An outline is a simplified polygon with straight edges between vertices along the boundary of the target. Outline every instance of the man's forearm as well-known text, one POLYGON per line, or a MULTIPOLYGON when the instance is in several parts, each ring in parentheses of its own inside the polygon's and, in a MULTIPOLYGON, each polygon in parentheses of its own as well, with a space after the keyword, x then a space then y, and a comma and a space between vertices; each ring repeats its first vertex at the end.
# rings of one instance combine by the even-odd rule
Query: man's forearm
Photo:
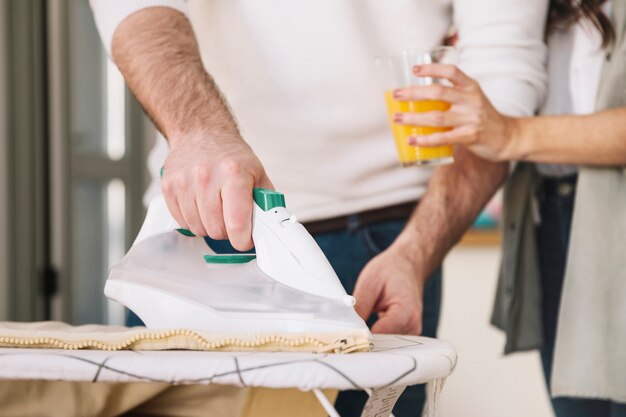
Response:
POLYGON ((509 164, 489 162, 474 155, 462 147, 456 147, 454 164, 437 168, 430 181, 426 192, 406 227, 394 244, 403 253, 420 266, 422 277, 428 277, 441 264, 446 254, 471 225, 480 211, 493 195, 506 178, 509 164))
POLYGON ((195 235, 229 240, 236 249, 244 251, 252 248, 252 193, 254 187, 273 188, 260 161, 240 135, 235 122, 212 79, 204 68, 192 28, 185 15, 171 8, 161 7, 143 8, 127 17, 119 25, 113 36, 111 53, 131 89, 148 114, 170 143, 169 153, 164 163, 165 172, 161 181, 161 189, 170 212, 180 227, 191 230, 195 235))
POLYGON ((195 37, 189 20, 181 13, 171 8, 155 7, 140 10, 127 17, 119 26, 114 35, 112 45, 112 57, 124 76, 129 87, 159 129, 169 141, 173 142, 182 137, 200 132, 217 138, 234 134, 238 135, 236 124, 209 74, 204 69, 195 37))

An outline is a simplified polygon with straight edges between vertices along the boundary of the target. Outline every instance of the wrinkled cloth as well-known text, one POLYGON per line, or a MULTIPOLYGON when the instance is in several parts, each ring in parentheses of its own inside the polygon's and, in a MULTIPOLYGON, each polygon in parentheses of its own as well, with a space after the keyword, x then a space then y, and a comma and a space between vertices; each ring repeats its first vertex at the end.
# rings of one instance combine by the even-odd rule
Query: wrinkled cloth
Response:
POLYGON ((173 349, 184 350, 219 351, 291 351, 348 353, 355 351, 366 351, 370 349, 370 341, 368 337, 360 336, 352 336, 347 332, 337 332, 296 334, 282 333, 265 334, 261 333, 230 334, 184 329, 150 329, 143 327, 132 327, 97 325, 72 326, 61 322, 48 321, 30 323, 0 322, 0 347, 53 348, 72 350, 82 349, 111 350, 169 350, 173 349))

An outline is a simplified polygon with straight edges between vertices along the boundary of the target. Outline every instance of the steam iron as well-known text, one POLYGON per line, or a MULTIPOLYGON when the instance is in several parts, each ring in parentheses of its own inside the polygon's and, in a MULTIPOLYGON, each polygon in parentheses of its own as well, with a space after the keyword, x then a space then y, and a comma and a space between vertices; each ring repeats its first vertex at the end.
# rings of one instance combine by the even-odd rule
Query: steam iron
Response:
POLYGON ((184 329, 205 340, 208 350, 294 350, 344 352, 369 350, 371 335, 366 325, 354 310, 354 298, 346 293, 333 269, 314 239, 286 208, 283 194, 264 189, 254 189, 253 234, 256 254, 216 254, 204 240, 181 228, 170 214, 162 195, 155 197, 151 203, 143 225, 129 252, 110 272, 105 287, 106 296, 124 305, 137 314, 149 329, 184 329))

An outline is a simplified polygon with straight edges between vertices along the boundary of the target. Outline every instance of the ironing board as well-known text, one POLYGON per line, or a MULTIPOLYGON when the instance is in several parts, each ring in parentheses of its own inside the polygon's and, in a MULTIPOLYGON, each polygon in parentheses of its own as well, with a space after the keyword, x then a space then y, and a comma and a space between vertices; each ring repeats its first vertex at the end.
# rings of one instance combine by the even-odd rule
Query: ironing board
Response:
POLYGON ((316 396, 331 417, 340 416, 320 390, 325 389, 360 389, 368 392, 371 396, 363 412, 362 417, 388 417, 397 399, 406 386, 427 383, 427 416, 437 416, 437 398, 445 380, 453 371, 456 363, 456 351, 450 343, 425 337, 390 335, 374 335, 374 347, 371 352, 347 354, 325 354, 274 352, 211 352, 189 351, 117 351, 36 349, 8 348, 0 349, 0 379, 19 380, 48 380, 118 382, 165 382, 173 384, 219 384, 245 387, 298 388, 302 390, 313 390, 316 396))

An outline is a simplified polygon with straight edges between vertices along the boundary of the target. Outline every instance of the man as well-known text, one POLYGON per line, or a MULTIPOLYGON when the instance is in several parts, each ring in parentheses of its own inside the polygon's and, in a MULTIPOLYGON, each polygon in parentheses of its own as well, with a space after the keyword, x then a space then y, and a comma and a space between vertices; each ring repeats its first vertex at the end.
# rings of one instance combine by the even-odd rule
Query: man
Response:
MULTIPOLYGON (((433 170, 399 167, 385 114, 383 97, 373 73, 373 56, 404 48, 428 48, 441 44, 452 24, 459 30, 463 69, 478 80, 499 110, 512 115, 533 114, 544 92, 544 47, 542 42, 547 0, 364 1, 310 0, 209 1, 157 0, 90 0, 105 45, 131 89, 169 143, 169 150, 160 144, 165 169, 161 185, 170 210, 181 226, 216 240, 228 238, 237 250, 251 249, 252 187, 274 187, 285 194, 289 207, 310 230, 349 291, 356 297, 358 313, 366 319, 377 313, 372 332, 436 335, 441 290, 440 263, 506 176, 506 165, 489 163, 458 149, 454 164, 433 170)), ((420 415, 424 397, 422 387, 407 390, 394 409, 397 417, 420 415)), ((341 393, 336 408, 345 416, 359 415, 365 398, 363 393, 341 393)))

